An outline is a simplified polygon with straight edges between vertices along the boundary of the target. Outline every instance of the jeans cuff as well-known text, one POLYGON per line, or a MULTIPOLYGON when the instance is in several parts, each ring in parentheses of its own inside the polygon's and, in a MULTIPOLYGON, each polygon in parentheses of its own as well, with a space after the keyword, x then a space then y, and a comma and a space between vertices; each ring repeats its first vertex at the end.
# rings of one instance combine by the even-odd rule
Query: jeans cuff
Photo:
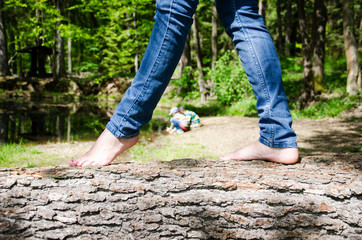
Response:
POLYGON ((259 142, 269 147, 276 148, 290 148, 297 147, 297 142, 295 141, 273 142, 270 141, 264 138, 260 137, 259 140, 259 142))
POLYGON ((109 121, 106 126, 106 129, 111 132, 114 136, 120 139, 129 139, 135 137, 139 135, 139 132, 135 132, 137 133, 127 135, 122 133, 121 131, 117 129, 111 121, 109 121))

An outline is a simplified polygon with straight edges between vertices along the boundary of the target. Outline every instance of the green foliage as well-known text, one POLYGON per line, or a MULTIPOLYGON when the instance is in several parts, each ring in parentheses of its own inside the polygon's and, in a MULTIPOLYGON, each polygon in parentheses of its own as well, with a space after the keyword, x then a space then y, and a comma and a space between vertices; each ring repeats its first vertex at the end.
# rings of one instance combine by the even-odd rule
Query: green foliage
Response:
POLYGON ((252 96, 252 89, 246 75, 244 70, 241 65, 240 61, 234 51, 228 51, 216 62, 215 69, 210 70, 209 74, 214 81, 215 85, 214 91, 217 96, 218 101, 222 104, 230 105, 231 103, 239 101, 242 99, 247 98, 252 96))
POLYGON ((303 109, 294 108, 290 111, 294 119, 303 118, 319 119, 326 117, 335 117, 344 111, 348 111, 359 106, 362 101, 362 94, 360 93, 359 95, 351 97, 343 95, 339 95, 334 97, 321 97, 315 102, 303 109))
POLYGON ((234 116, 253 117, 257 117, 256 100, 254 97, 252 98, 247 98, 231 104, 230 106, 224 109, 223 115, 234 116))
POLYGON ((153 25, 154 5, 154 1, 150 0, 122 1, 100 0, 81 0, 62 2, 65 6, 64 12, 60 12, 56 7, 53 1, 39 0, 5 0, 5 7, 3 10, 7 19, 13 19, 13 21, 6 22, 8 36, 15 36, 7 42, 16 47, 9 50, 10 55, 14 55, 17 47, 30 47, 36 45, 36 39, 40 39, 44 46, 52 47, 56 32, 60 31, 61 35, 66 38, 71 38, 72 44, 72 54, 73 70, 81 72, 86 72, 101 73, 105 78, 134 72, 135 55, 140 55, 137 60, 143 59, 141 55, 145 50, 153 25))
POLYGON ((197 73, 191 66, 186 66, 180 78, 173 79, 171 82, 175 87, 175 91, 173 92, 173 96, 176 95, 184 99, 194 99, 200 96, 198 84, 197 73))

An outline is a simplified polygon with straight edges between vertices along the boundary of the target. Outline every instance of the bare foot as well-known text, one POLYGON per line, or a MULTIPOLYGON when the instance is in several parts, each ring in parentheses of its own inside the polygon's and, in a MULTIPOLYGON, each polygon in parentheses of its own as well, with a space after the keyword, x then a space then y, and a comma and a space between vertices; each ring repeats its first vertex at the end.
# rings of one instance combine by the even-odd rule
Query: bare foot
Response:
POLYGON ((77 167, 91 166, 89 165, 96 166, 94 165, 104 166, 110 163, 120 154, 134 145, 138 142, 138 136, 128 139, 119 139, 112 134, 109 130, 105 129, 92 147, 86 154, 74 160, 69 161, 70 166, 79 166, 77 167))
POLYGON ((265 145, 257 141, 252 143, 241 149, 235 151, 231 153, 225 155, 220 158, 223 160, 265 160, 274 162, 278 163, 289 164, 293 164, 297 162, 299 158, 298 148, 294 147, 295 148, 272 148, 265 145))

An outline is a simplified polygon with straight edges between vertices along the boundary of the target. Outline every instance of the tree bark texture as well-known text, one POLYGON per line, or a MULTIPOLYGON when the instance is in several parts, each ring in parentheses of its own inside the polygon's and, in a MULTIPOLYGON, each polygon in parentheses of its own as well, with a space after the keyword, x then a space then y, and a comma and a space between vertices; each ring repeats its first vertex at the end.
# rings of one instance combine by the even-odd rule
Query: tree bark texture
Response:
POLYGON ((30 168, 0 169, 0 239, 159 239, 326 239, 360 239, 362 228, 362 213, 360 209, 362 201, 361 154, 332 156, 305 157, 296 165, 285 165, 256 161, 232 161, 181 159, 169 162, 123 163, 97 168, 70 168, 66 166, 30 168))
POLYGON ((351 0, 343 1, 343 32, 345 49, 347 61, 347 68, 348 72, 347 83, 347 92, 351 95, 356 95, 361 88, 361 70, 357 43, 355 35, 353 31, 354 27, 353 20, 353 11, 351 7, 351 0))

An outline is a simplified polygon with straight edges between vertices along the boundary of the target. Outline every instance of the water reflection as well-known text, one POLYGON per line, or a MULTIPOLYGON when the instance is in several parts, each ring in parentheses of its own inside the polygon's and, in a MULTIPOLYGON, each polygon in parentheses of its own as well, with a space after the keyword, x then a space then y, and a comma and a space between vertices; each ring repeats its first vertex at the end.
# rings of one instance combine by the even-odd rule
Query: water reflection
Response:
MULTIPOLYGON (((39 99, 38 101, 16 100, 0 100, 0 145, 8 142, 17 143, 23 140, 36 142, 84 140, 95 139, 104 129, 116 106, 116 102, 80 101, 57 101, 50 99, 39 99)), ((141 129, 142 138, 148 141, 161 134, 168 124, 169 119, 161 116, 154 116, 152 120, 141 129)))
POLYGON ((110 117, 115 106, 114 104, 105 104, 101 106, 97 101, 58 102, 51 100, 42 100, 36 101, 30 101, 20 100, 4 101, 0 102, 0 144, 11 142, 18 142, 23 139, 34 141, 69 141, 75 139, 94 138, 103 130, 110 117))

